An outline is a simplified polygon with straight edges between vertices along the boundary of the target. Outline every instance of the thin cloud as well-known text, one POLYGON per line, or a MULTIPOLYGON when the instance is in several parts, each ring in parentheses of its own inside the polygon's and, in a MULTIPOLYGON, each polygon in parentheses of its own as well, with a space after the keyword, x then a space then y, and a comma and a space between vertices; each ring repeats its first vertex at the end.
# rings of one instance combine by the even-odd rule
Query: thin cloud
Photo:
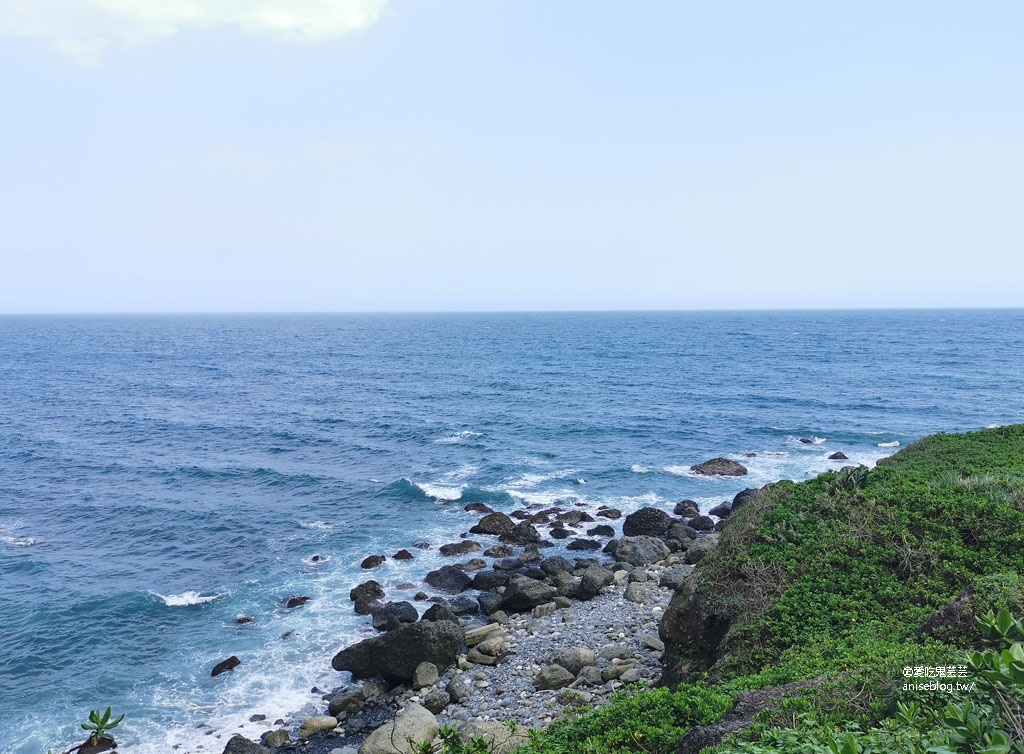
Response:
POLYGON ((0 35, 48 41, 52 48, 83 64, 97 64, 105 50, 114 45, 138 45, 155 38, 171 36, 189 29, 231 28, 246 33, 265 35, 298 43, 323 41, 364 30, 378 20, 387 0, 160 0, 15 0, 0 6, 0 35))

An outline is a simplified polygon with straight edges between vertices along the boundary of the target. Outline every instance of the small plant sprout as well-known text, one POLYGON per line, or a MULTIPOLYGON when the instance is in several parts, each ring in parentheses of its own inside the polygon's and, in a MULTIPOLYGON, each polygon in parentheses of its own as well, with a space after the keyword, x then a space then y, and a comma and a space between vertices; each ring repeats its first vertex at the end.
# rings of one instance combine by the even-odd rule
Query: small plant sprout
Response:
POLYGON ((105 711, 100 709, 92 710, 89 714, 87 722, 81 723, 81 727, 87 731, 92 731, 89 738, 89 744, 94 745, 99 743, 102 738, 110 738, 108 731, 118 726, 125 716, 123 714, 111 721, 112 707, 107 707, 105 711))

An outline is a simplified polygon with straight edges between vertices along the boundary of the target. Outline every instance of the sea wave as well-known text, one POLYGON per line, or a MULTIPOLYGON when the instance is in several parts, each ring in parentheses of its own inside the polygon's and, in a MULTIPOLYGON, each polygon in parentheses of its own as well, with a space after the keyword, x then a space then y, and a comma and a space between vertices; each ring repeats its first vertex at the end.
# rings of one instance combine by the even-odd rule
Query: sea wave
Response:
POLYGON ((437 444, 461 444, 465 442, 482 436, 483 434, 469 430, 465 430, 460 432, 443 436, 433 441, 437 444))
POLYGON ((31 537, 16 537, 7 536, 0 538, 0 541, 11 546, 20 547, 30 547, 36 545, 39 541, 31 537))
POLYGON ((889 442, 881 442, 877 444, 877 447, 884 448, 900 447, 900 441, 896 440, 889 442))
POLYGON ((211 602, 223 596, 223 594, 204 595, 197 591, 193 590, 189 590, 180 594, 164 595, 150 590, 150 594, 162 600, 167 607, 190 606, 203 604, 211 602))

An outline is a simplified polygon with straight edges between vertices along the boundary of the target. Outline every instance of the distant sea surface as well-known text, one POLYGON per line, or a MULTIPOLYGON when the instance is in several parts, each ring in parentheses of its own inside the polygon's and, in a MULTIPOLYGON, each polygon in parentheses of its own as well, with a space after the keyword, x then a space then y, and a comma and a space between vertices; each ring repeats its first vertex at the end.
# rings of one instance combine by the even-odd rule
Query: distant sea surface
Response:
POLYGON ((925 435, 1024 421, 1024 310, 951 310, 939 311, 222 316, 0 316, 0 729, 17 754, 64 750, 83 737, 77 725, 92 708, 110 706, 126 715, 117 739, 133 754, 221 751, 230 732, 259 736, 252 714, 289 719, 314 712, 320 693, 342 684, 328 663, 334 652, 366 635, 368 620, 353 615, 347 590, 372 575, 390 588, 416 581, 442 560, 435 550, 367 572, 357 566, 366 554, 393 553, 418 541, 449 542, 476 520, 462 506, 476 500, 505 511, 530 503, 607 504, 627 511, 694 498, 705 510, 741 490, 782 478, 803 479, 839 465, 826 457, 837 450, 866 465, 925 435), (724 454, 751 469, 746 478, 701 478, 688 471, 691 465, 724 454), (211 667, 233 653, 243 660, 235 671, 212 679, 211 667), (314 598, 294 611, 279 606, 290 594, 314 598))

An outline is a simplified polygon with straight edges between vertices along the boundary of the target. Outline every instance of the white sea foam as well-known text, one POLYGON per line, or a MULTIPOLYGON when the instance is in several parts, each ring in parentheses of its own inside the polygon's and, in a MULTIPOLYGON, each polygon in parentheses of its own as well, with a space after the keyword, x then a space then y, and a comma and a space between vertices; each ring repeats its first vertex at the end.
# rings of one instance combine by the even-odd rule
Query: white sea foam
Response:
POLYGON ((901 443, 897 440, 889 442, 882 442, 877 444, 877 447, 884 448, 899 447, 901 443))
POLYGON ((314 555, 302 559, 302 562, 307 565, 314 566, 321 566, 329 562, 331 558, 325 555, 314 555))
POLYGON ((435 440, 435 444, 460 444, 468 440, 482 436, 481 433, 475 432, 469 430, 465 430, 460 432, 444 436, 435 440))
POLYGON ((650 468, 637 464, 633 464, 630 469, 632 473, 642 474, 651 472, 650 468))
POLYGON ((814 436, 810 439, 812 439, 812 444, 822 444, 826 442, 827 438, 815 436, 814 436))
POLYGON ((318 521, 306 522, 300 522, 300 526, 304 528, 310 529, 327 531, 334 528, 334 524, 317 520, 318 521))
POLYGON ((17 547, 30 547, 37 544, 37 540, 30 537, 17 537, 5 536, 0 539, 2 541, 6 544, 17 547))
POLYGON ((180 594, 174 595, 164 595, 151 591, 150 594, 159 598, 169 607, 190 606, 211 602, 223 596, 223 594, 203 595, 199 591, 189 590, 180 594))
POLYGON ((428 496, 440 500, 452 501, 460 499, 462 495, 462 486, 447 486, 439 484, 423 483, 413 483, 418 487, 428 496))

